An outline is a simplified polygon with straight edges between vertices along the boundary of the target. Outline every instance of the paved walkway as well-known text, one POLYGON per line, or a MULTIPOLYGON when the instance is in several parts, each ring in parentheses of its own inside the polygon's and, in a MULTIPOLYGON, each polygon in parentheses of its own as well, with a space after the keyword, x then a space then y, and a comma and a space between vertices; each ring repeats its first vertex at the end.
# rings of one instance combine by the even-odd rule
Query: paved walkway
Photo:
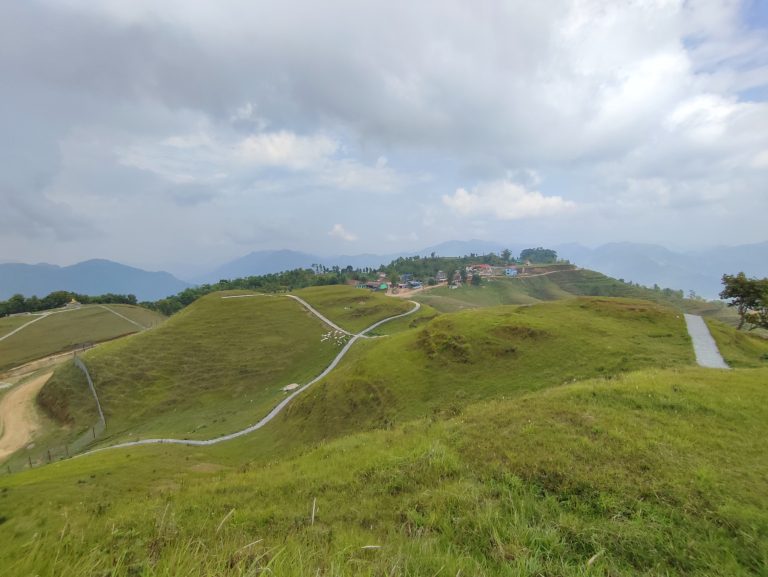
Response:
POLYGON ((686 314, 684 315, 688 331, 693 343, 697 363, 701 366, 707 368, 730 369, 723 359, 715 342, 709 331, 708 327, 701 316, 686 314))
MULTIPOLYGON (((229 434, 206 440, 198 440, 167 438, 146 439, 121 443, 96 449, 72 457, 77 458, 103 451, 129 447, 157 444, 177 444, 191 446, 207 446, 216 444, 246 435, 263 427, 271 421, 290 404, 293 399, 311 386, 325 377, 335 368, 356 341, 362 338, 367 338, 367 333, 390 321, 410 315, 418 311, 421 305, 417 302, 411 301, 414 306, 411 310, 379 321, 360 332, 352 335, 352 337, 338 354, 322 373, 290 394, 271 410, 266 416, 256 423, 244 429, 229 434)), ((310 311, 326 322, 334 326, 331 322, 301 299, 291 295, 287 295, 308 307, 310 311)))

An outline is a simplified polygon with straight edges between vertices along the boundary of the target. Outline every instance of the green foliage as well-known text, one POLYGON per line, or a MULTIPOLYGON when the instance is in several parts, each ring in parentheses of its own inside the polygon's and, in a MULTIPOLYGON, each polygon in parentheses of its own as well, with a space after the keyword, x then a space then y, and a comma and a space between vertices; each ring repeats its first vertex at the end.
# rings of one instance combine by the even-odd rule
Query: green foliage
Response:
POLYGON ((55 291, 40 299, 34 296, 27 298, 20 294, 13 295, 8 301, 0 301, 0 317, 12 314, 43 311, 62 307, 73 299, 83 304, 122 304, 137 305, 137 300, 134 294, 124 295, 109 293, 97 296, 83 295, 67 291, 55 291))
POLYGON ((768 338, 760 336, 754 333, 739 331, 719 321, 712 319, 707 319, 707 325, 723 357, 730 367, 768 367, 768 338))
POLYGON ((746 323, 759 328, 768 329, 768 279, 747 278, 745 273, 741 272, 736 275, 723 274, 722 281, 725 289, 719 294, 721 298, 730 300, 729 306, 736 307, 740 318, 739 329, 746 323))
POLYGON ((549 249, 545 249, 541 247, 536 248, 529 248, 521 251, 519 259, 520 262, 541 263, 553 263, 557 262, 557 255, 556 251, 549 249))

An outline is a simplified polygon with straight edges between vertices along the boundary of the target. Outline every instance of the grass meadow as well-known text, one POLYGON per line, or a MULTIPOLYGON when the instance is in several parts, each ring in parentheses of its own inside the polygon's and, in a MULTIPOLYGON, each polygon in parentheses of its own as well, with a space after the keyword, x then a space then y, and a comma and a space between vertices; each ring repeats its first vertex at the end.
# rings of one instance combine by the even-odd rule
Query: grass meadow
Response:
MULTIPOLYGON (((442 315, 430 307, 381 327, 384 337, 358 341, 336 370, 300 397, 266 427, 250 435, 210 447, 156 445, 99 452, 0 477, 0 567, 9 575, 120 577, 285 575, 334 576, 389 575, 726 576, 762 575, 768 565, 768 461, 768 365, 765 341, 710 320, 711 331, 734 371, 698 369, 680 310, 645 300, 597 296, 510 306, 489 306, 442 315)), ((86 356, 114 427, 102 443, 149 428, 205 437, 235 424, 251 410, 243 401, 264 391, 264 408, 274 385, 320 370, 339 346, 322 339, 328 328, 294 301, 281 297, 221 299, 218 293, 203 298, 156 329, 94 349, 86 356)), ((311 304, 352 331, 383 316, 377 296, 340 286, 309 293, 311 304)), ((62 369, 53 386, 75 423, 88 416, 74 397, 75 374, 62 369)))
MULTIPOLYGON (((67 351, 85 343, 95 343, 109 340, 142 330, 134 324, 97 305, 88 305, 81 308, 52 314, 38 321, 17 333, 0 342, 0 371, 14 367, 45 356, 67 351)), ((156 324, 165 318, 160 315, 139 307, 110 305, 117 311, 133 320, 139 319, 156 324)), ((25 316, 11 319, 23 318, 28 321, 37 317, 25 316)))
POLYGON ((321 313, 341 327, 351 332, 356 333, 385 318, 410 311, 413 306, 406 301, 391 298, 379 293, 347 286, 327 286, 323 287, 312 287, 298 290, 293 293, 300 297, 321 313))
MULTIPOLYGON (((294 382, 303 383, 320 373, 341 348, 341 343, 323 337, 330 331, 326 325, 296 302, 285 297, 265 296, 226 299, 227 293, 214 293, 200 299, 159 327, 128 339, 105 345, 81 355, 94 381, 107 421, 107 430, 100 440, 101 444, 146 437, 208 438, 238 430, 258 420, 286 395, 281 388, 294 382)), ((95 406, 81 371, 71 364, 58 370, 42 392, 38 402, 57 420, 78 430, 90 427, 96 417, 95 406)))
POLYGON ((768 435, 766 369, 742 369, 729 372, 682 368, 632 372, 612 379, 598 378, 503 399, 470 404, 449 418, 420 418, 386 429, 349 435, 281 459, 251 460, 243 448, 239 466, 232 463, 231 454, 243 440, 232 441, 232 447, 192 448, 151 447, 99 454, 0 479, 0 562, 8 574, 73 576, 388 575, 722 575, 760 575, 767 558, 768 454, 760 439, 768 435))

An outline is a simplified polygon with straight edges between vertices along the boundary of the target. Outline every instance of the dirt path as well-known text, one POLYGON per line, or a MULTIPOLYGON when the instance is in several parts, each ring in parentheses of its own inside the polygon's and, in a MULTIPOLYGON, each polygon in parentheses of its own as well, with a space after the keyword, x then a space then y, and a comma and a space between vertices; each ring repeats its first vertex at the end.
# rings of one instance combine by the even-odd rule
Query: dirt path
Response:
POLYGON ((35 409, 34 398, 53 373, 48 372, 18 386, 0 400, 0 426, 2 426, 2 433, 0 437, 0 460, 28 444, 32 439, 33 434, 37 431, 40 425, 35 409))

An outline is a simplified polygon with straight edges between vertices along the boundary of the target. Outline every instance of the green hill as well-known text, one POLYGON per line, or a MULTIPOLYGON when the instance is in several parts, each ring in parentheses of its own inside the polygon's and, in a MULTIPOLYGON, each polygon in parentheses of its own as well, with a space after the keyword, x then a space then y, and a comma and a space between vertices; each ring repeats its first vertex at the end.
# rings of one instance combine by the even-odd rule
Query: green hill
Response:
POLYGON ((157 447, 104 453, 1 479, 0 561, 8 575, 173 575, 228 576, 253 574, 300 575, 560 575, 564 576, 697 575, 733 576, 761 574, 768 552, 768 456, 762 444, 753 442, 768 435, 767 370, 711 371, 696 369, 633 372, 617 379, 597 379, 465 407, 460 415, 444 420, 420 419, 386 430, 348 436, 300 455, 251 466, 233 466, 214 448, 157 447))
MULTIPOLYGON (((699 575, 760 575, 768 555, 768 452, 758 440, 768 435, 768 345, 715 322, 715 338, 738 366, 760 366, 725 371, 694 368, 692 347, 679 311, 651 302, 625 298, 583 297, 519 306, 499 306, 440 315, 429 309, 393 322, 386 337, 358 341, 335 371, 297 399, 267 427, 247 436, 209 447, 157 445, 106 451, 0 477, 0 564, 9 575, 207 576, 284 575, 555 575, 570 576, 699 575)), ((115 420, 132 430, 227 417, 193 433, 207 438, 248 413, 227 402, 236 369, 249 372, 265 357, 276 378, 310 367, 310 356, 323 366, 327 328, 294 301, 282 296, 222 299, 217 293, 201 299, 156 329, 93 351, 86 357, 115 420), (216 383, 201 405, 196 399, 206 384, 216 383), (163 368, 163 379, 148 378, 150 366, 163 368), (183 375, 205 376, 192 385, 183 375)), ((354 301, 336 301, 342 292, 357 300, 362 293, 334 286, 309 296, 325 313, 354 316, 354 301)), ((270 388, 250 372, 235 397, 240 400, 270 388)), ((60 371, 58 388, 65 392, 66 374, 60 371)))
POLYGON ((109 304, 111 305, 86 305, 80 308, 66 311, 55 311, 47 316, 29 315, 0 319, 0 337, 8 337, 0 341, 0 372, 39 358, 74 349, 86 343, 97 343, 137 332, 160 323, 166 318, 161 315, 138 306, 109 304), (7 336, 14 330, 35 319, 39 319, 12 335, 7 336))
MULTIPOLYGON (((82 355, 92 377, 106 415, 107 431, 98 442, 106 444, 143 437, 169 437, 203 439, 236 431, 256 422, 285 396, 284 387, 293 383, 305 383, 320 373, 338 353, 348 337, 337 334, 298 302, 284 296, 264 295, 241 297, 243 290, 209 294, 171 318, 161 327, 128 340, 109 344, 82 355)), ((308 289, 297 293, 314 307, 351 330, 358 331, 384 318, 412 309, 410 303, 349 287, 329 287, 320 289, 308 289)), ((58 369, 37 400, 50 416, 71 428, 71 436, 91 427, 97 418, 96 408, 82 372, 71 364, 58 369)))
POLYGON ((603 298, 582 298, 518 307, 494 307, 439 316, 415 329, 391 337, 359 343, 341 366, 292 404, 275 426, 292 431, 291 439, 316 440, 366 428, 383 426, 431 414, 448 415, 459 413, 466 404, 489 398, 514 397, 526 392, 597 376, 610 376, 642 368, 690 365, 695 359, 682 316, 670 309, 644 301, 603 298))
POLYGON ((481 286, 466 285, 460 288, 439 287, 413 296, 414 300, 427 304, 442 312, 453 312, 464 309, 509 304, 525 304, 584 296, 606 296, 642 299, 667 305, 688 312, 714 317, 735 326, 739 318, 731 309, 719 303, 682 298, 680 292, 664 289, 655 290, 626 283, 594 271, 583 269, 557 271, 539 276, 522 276, 514 278, 500 278, 485 280, 481 286))
MULTIPOLYGON (((296 302, 285 297, 267 296, 229 298, 237 292, 210 294, 169 319, 163 326, 130 339, 106 345, 81 355, 92 376, 106 416, 107 430, 101 441, 111 443, 118 439, 154 436, 173 436, 189 438, 206 438, 238 430, 256 421, 286 395, 281 388, 295 382, 302 383, 319 374, 341 348, 341 340, 324 337, 330 328, 296 302)), ((80 429, 90 427, 96 419, 96 409, 82 373, 71 364, 58 370, 40 394, 39 403, 58 421, 80 429)))
POLYGON ((325 286, 321 287, 312 287, 298 290, 293 293, 306 301, 314 308, 344 329, 354 333, 358 332, 385 318, 404 313, 413 308, 407 301, 391 298, 382 294, 347 286, 325 286))

